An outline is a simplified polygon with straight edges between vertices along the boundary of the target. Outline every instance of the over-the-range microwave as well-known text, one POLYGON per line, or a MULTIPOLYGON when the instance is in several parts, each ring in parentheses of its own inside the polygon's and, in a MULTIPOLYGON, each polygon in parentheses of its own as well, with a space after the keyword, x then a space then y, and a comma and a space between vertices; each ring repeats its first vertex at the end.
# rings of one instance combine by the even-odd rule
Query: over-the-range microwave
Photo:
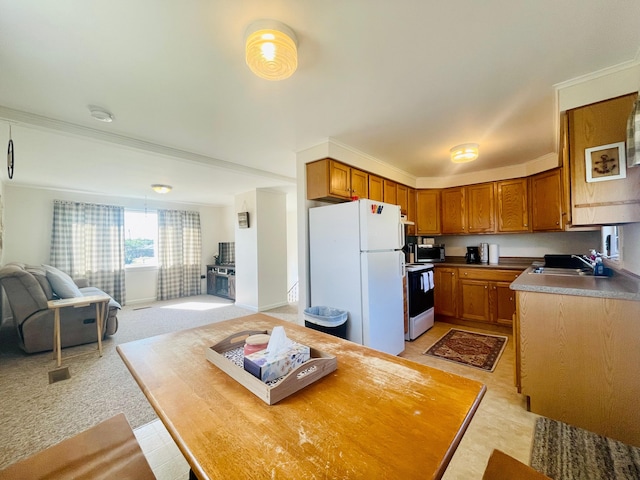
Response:
POLYGON ((414 263, 428 263, 445 262, 445 244, 414 244, 414 263))

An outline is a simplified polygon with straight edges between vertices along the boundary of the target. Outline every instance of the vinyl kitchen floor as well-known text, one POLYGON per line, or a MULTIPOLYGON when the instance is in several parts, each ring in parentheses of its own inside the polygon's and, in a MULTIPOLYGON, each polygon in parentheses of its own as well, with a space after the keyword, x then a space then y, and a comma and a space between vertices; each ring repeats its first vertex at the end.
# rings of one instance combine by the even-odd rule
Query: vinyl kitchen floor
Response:
MULTIPOLYGON (((422 353, 451 328, 483 332, 479 329, 437 322, 433 328, 414 341, 405 343, 405 351, 401 356, 411 360, 479 381, 487 385, 487 391, 443 478, 445 480, 466 480, 481 479, 489 457, 494 447, 501 450, 526 464, 529 463, 535 420, 538 416, 526 411, 524 398, 516 392, 514 385, 514 346, 512 336, 508 333, 509 341, 494 372, 487 372, 425 355, 422 353)), ((189 466, 161 422, 157 420, 134 431, 139 442, 158 480, 188 480, 189 466)))

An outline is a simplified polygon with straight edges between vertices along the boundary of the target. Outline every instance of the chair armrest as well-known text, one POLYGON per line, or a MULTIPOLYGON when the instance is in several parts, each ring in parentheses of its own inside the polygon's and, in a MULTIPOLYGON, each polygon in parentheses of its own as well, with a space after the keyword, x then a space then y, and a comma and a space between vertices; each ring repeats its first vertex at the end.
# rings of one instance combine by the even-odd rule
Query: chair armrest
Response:
POLYGON ((78 288, 84 288, 89 286, 88 280, 85 278, 75 278, 77 279, 73 279, 78 288))

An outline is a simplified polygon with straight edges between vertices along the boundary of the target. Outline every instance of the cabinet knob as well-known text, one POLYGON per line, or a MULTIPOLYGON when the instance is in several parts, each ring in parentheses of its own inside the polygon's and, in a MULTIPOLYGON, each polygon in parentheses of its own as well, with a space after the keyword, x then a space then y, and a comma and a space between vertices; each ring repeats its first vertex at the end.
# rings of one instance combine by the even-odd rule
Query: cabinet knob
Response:
POLYGON ((556 225, 559 225, 559 222, 556 222, 556 225))
POLYGON ((529 225, 525 223, 524 226, 527 227, 529 225))
POLYGON ((469 274, 466 272, 463 274, 466 276, 469 274))
POLYGON ((484 288, 487 289, 488 288, 485 284, 484 288))

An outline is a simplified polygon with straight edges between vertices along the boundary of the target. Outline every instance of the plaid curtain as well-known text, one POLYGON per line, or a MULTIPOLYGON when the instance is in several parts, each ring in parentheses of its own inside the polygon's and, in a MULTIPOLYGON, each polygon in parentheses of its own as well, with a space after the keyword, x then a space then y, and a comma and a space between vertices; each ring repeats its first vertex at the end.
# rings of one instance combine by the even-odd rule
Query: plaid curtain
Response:
POLYGON ((193 295, 201 294, 201 238, 200 217, 198 212, 167 210, 158 210, 158 260, 159 264, 157 300, 164 300, 193 295))
POLYGON ((69 202, 54 200, 54 207, 50 258, 51 264, 75 278, 86 278, 90 285, 98 288, 110 295, 121 304, 125 304, 124 243, 124 208, 116 206, 69 202))

